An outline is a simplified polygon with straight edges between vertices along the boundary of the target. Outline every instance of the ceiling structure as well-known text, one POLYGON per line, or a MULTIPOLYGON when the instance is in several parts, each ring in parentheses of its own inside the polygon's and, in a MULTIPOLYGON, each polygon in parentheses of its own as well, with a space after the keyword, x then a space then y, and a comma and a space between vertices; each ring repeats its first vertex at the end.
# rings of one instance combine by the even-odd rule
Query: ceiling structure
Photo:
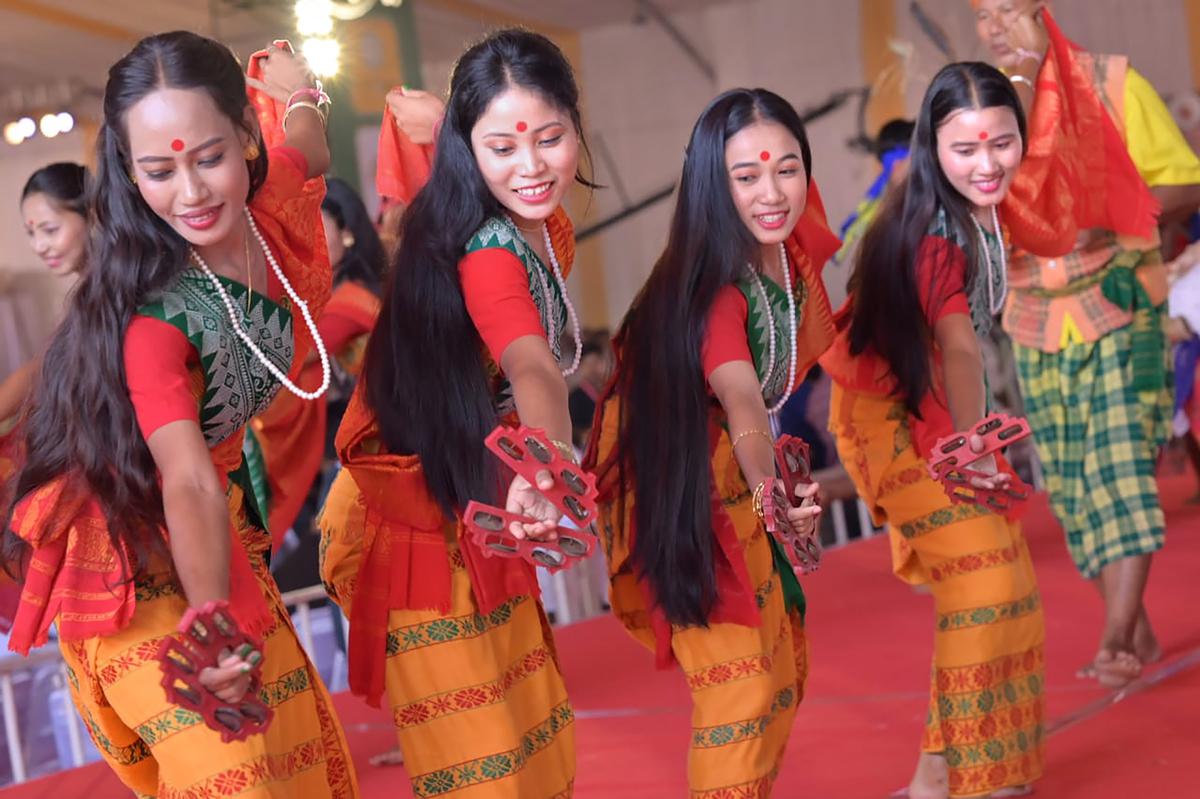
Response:
MULTIPOLYGON (((187 29, 222 39, 243 57, 272 37, 293 34, 293 0, 105 0, 96 3, 73 0, 0 0, 0 71, 5 77, 5 89, 0 92, 0 107, 10 111, 23 100, 21 96, 70 85, 83 94, 100 95, 108 67, 142 36, 166 30, 187 29)), ((641 0, 408 0, 414 6, 423 57, 436 62, 453 58, 463 48, 463 32, 471 30, 470 20, 507 18, 552 29, 573 30, 645 18, 641 0)), ((653 5, 667 13, 711 4, 720 0, 653 0, 653 5)))

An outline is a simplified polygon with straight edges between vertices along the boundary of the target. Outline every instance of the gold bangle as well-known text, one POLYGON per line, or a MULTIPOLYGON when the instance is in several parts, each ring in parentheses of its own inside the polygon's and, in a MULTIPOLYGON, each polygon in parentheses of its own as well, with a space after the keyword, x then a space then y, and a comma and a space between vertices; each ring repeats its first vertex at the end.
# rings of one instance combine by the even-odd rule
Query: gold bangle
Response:
POLYGON ((557 448, 564 458, 574 464, 578 465, 578 460, 574 448, 570 445, 560 440, 550 439, 551 443, 557 448))
POLYGON ((758 429, 750 429, 742 432, 735 437, 732 442, 731 449, 734 449, 743 438, 750 435, 762 435, 768 442, 768 443, 773 445, 774 442, 769 433, 758 429))
POLYGON ((296 101, 287 107, 280 125, 286 133, 286 128, 287 120, 295 109, 300 108, 309 108, 316 112, 320 118, 323 127, 327 125, 326 114, 314 103, 306 101, 296 101))
POLYGON ((760 520, 764 520, 764 515, 763 500, 767 481, 763 479, 756 487, 753 492, 752 499, 752 507, 753 511, 760 520))

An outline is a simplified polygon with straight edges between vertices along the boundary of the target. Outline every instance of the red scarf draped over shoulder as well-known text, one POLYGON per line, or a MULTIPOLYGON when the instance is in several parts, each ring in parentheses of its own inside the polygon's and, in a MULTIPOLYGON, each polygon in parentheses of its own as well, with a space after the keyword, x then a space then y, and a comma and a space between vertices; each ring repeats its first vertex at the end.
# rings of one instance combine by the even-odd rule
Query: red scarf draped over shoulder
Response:
POLYGON ((1015 246, 1042 257, 1060 257, 1074 251, 1080 231, 1097 228, 1146 239, 1153 238, 1161 206, 1135 167, 1123 138, 1098 95, 1082 49, 1064 35, 1047 9, 1041 12, 1051 42, 1036 82, 1035 102, 1028 120, 1027 152, 1004 203, 1005 217, 1015 246))
MULTIPOLYGON (((451 574, 446 527, 452 526, 480 613, 486 614, 517 595, 539 596, 535 569, 523 560, 484 556, 465 532, 461 519, 449 519, 429 491, 418 455, 395 455, 384 450, 375 416, 365 398, 366 375, 360 377, 337 434, 335 444, 340 462, 353 478, 366 511, 362 555, 351 609, 349 651, 349 681, 352 692, 378 707, 384 688, 388 617, 389 610, 435 610, 447 613, 451 605, 451 574)), ((552 243, 567 276, 573 263, 574 243, 571 221, 560 207, 547 221, 552 243)))

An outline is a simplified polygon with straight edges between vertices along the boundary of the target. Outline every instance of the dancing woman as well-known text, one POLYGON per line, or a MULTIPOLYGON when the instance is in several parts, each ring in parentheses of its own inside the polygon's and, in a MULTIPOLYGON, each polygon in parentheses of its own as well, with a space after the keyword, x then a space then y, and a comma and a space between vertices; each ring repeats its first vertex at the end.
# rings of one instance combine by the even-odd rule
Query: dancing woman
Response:
POLYGON ((214 795, 236 784, 244 797, 357 797, 353 768, 327 692, 301 647, 265 562, 270 540, 246 479, 241 449, 244 426, 282 388, 312 398, 325 386, 298 386, 293 380, 311 347, 323 353, 313 322, 330 295, 330 272, 319 220, 320 183, 306 191, 305 182, 322 174, 329 162, 318 92, 302 62, 276 47, 266 56, 260 89, 288 106, 286 142, 267 153, 248 101, 245 76, 225 46, 192 33, 174 32, 145 38, 110 69, 98 142, 94 256, 47 353, 23 433, 28 458, 16 478, 15 505, 5 516, 5 562, 25 583, 9 646, 22 652, 42 643, 56 624, 74 701, 103 757, 127 786, 142 796, 214 795), (239 649, 199 674, 200 683, 224 702, 237 703, 255 683, 275 715, 266 731, 228 744, 196 714, 166 700, 157 653, 163 639, 207 603, 224 603, 242 631, 264 638, 263 650, 239 649))
MULTIPOLYGON (((546 799, 570 795, 574 777, 574 720, 538 595, 534 569, 522 560, 490 558, 466 535, 461 515, 469 500, 494 501, 505 489, 483 440, 501 420, 541 428, 572 458, 566 382, 558 364, 560 341, 570 321, 578 342, 578 322, 564 287, 574 250, 573 229, 560 203, 573 182, 588 183, 577 171, 583 142, 575 78, 562 52, 545 37, 520 30, 503 30, 470 47, 457 62, 428 182, 410 204, 361 377, 336 439, 343 470, 335 481, 322 514, 323 576, 330 592, 350 615, 350 688, 376 705, 386 693, 416 795, 451 792, 464 798, 546 799)), ((519 531, 534 538, 553 538, 559 512, 520 476, 508 487, 508 509, 541 520, 519 531)), ((538 489, 554 485, 548 472, 541 473, 538 489)))
MULTIPOLYGON (((907 793, 914 799, 1019 795, 1042 773, 1044 625, 1035 574, 1019 525, 974 504, 952 504, 941 485, 930 478, 926 462, 937 439, 968 428, 985 417, 988 403, 979 338, 991 326, 1005 299, 1006 245, 998 211, 1024 155, 1025 118, 1013 87, 1001 73, 981 63, 960 63, 941 69, 926 93, 917 122, 906 183, 891 195, 863 240, 845 309, 839 314, 840 336, 821 362, 834 380, 830 423, 841 459, 878 524, 888 523, 894 573, 902 580, 931 587, 935 606, 935 642, 929 711, 918 764, 907 793)), ((978 487, 1001 487, 1011 479, 990 457, 975 467, 991 474, 978 487)))

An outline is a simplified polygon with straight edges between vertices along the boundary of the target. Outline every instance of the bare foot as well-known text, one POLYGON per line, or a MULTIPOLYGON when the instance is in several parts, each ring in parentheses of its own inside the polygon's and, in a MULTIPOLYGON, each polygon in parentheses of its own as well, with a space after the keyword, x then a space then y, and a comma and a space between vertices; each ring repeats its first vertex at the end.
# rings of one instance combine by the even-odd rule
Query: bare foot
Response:
POLYGON ((1101 649, 1098 653, 1094 662, 1097 678, 1101 685, 1108 688, 1123 688, 1139 676, 1141 672, 1141 664, 1137 657, 1131 652, 1101 649))
MULTIPOLYGON (((1134 641, 1134 654, 1143 666, 1149 665, 1159 662, 1162 658, 1163 652, 1144 612, 1139 617, 1135 630, 1134 641)), ((1075 673, 1076 679, 1096 679, 1098 675, 1094 662, 1089 662, 1080 666, 1075 673)))
POLYGON ((379 767, 399 766, 404 764, 403 752, 397 747, 385 752, 374 756, 369 759, 369 765, 379 767))
POLYGON ((1148 622, 1143 624, 1141 618, 1135 630, 1134 641, 1134 651, 1139 661, 1144 665, 1152 664, 1161 660, 1163 653, 1161 647, 1148 622))
POLYGON ((922 752, 919 757, 917 766, 906 795, 911 799, 949 799, 949 770, 944 756, 938 753, 932 753, 922 752))

